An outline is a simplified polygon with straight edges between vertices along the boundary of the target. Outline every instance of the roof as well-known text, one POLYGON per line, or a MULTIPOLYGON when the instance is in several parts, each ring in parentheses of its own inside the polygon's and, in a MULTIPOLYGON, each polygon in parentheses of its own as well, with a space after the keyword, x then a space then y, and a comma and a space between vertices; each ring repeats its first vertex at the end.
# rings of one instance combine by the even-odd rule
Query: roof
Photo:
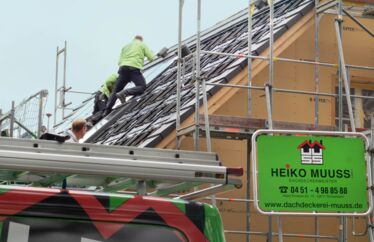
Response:
MULTIPOLYGON (((94 104, 94 98, 97 90, 89 95, 77 106, 70 111, 60 122, 56 124, 53 128, 56 133, 63 133, 70 129, 72 121, 78 118, 87 118, 91 116, 93 110, 94 104)), ((161 63, 159 61, 156 65, 148 65, 143 74, 148 82, 154 78, 157 74, 170 64, 173 59, 169 59, 161 63)), ((127 87, 131 87, 135 85, 131 83, 127 87)), ((119 101, 116 105, 120 104, 119 101)))
MULTIPOLYGON (((132 99, 112 112, 106 119, 102 121, 86 141, 96 143, 111 145, 120 145, 146 147, 152 147, 156 145, 175 129, 176 111, 176 89, 177 67, 176 57, 173 51, 174 57, 171 63, 148 84, 145 92, 141 95, 132 99)), ((244 10, 226 22, 219 23, 215 28, 211 28, 202 35, 201 50, 234 53, 247 53, 247 12, 244 10)), ((201 74, 207 82, 216 83, 227 83, 247 66, 247 59, 243 58, 238 59, 230 57, 204 54, 201 57, 201 74)), ((314 0, 280 0, 275 5, 274 33, 276 40, 314 7, 314 0)), ((254 14, 252 36, 253 34, 252 54, 259 55, 268 47, 269 37, 269 8, 264 8, 254 14)), ((183 84, 181 95, 181 122, 194 112, 195 94, 192 77, 192 59, 185 62, 183 84)), ((208 98, 216 93, 221 87, 207 85, 208 98)), ((191 38, 184 42, 194 52, 196 39, 191 38)))
POLYGON ((320 142, 316 141, 315 140, 312 144, 311 141, 306 140, 298 146, 297 149, 300 149, 304 147, 305 146, 309 147, 310 148, 315 148, 313 147, 317 146, 322 149, 326 149, 325 148, 320 142))

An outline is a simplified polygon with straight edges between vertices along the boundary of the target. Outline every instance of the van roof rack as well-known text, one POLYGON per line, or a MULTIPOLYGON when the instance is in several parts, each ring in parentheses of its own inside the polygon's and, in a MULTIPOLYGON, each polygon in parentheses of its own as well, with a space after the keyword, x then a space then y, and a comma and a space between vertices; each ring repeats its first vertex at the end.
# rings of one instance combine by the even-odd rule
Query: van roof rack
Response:
POLYGON ((66 180, 69 188, 79 188, 91 186, 98 186, 104 191, 115 192, 136 189, 138 193, 143 195, 166 196, 172 193, 186 192, 192 188, 205 184, 211 184, 210 187, 182 195, 177 198, 193 199, 236 187, 241 187, 241 180, 232 178, 232 176, 240 176, 244 173, 242 168, 228 168, 222 165, 216 153, 158 149, 154 148, 143 148, 120 146, 112 146, 92 144, 60 143, 55 141, 0 138, 0 180, 5 184, 15 184, 31 186, 49 187, 61 183, 66 180))

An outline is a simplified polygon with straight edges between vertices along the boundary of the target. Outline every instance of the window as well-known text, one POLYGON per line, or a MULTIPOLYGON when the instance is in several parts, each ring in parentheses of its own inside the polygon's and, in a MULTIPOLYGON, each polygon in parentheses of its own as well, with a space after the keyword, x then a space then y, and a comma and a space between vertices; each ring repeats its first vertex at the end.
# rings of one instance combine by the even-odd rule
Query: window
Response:
POLYGON ((34 241, 41 242, 113 242, 140 242, 151 241, 174 242, 188 242, 183 234, 172 228, 165 226, 145 224, 135 224, 100 223, 101 227, 102 233, 99 232, 97 224, 92 223, 94 222, 70 220, 46 219, 26 217, 14 217, 3 222, 0 241, 15 242, 30 242, 34 241))
MULTIPOLYGON (((366 85, 361 85, 357 82, 353 82, 350 90, 352 96, 370 97, 368 98, 351 97, 352 107, 354 118, 356 128, 363 128, 368 129, 371 125, 371 119, 374 115, 374 82, 366 85)), ((349 114, 346 96, 343 96, 343 125, 347 124, 350 128, 349 114)), ((338 119, 339 113, 338 109, 339 111, 338 96, 335 100, 336 125, 338 126, 339 121, 338 119)), ((336 88, 336 94, 338 94, 338 88, 336 88)), ((344 87, 343 88, 343 94, 345 94, 344 87)))

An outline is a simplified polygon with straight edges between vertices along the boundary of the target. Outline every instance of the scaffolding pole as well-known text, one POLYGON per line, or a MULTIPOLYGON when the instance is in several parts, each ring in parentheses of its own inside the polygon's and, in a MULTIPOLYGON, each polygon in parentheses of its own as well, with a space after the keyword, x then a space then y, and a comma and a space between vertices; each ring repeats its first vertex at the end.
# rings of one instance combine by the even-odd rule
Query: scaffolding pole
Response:
MULTIPOLYGON (((201 79, 201 52, 200 54, 201 48, 200 42, 201 36, 201 0, 198 0, 198 12, 197 16, 198 16, 197 26, 198 32, 197 57, 197 68, 196 66, 197 74, 197 78, 198 82, 202 81, 202 85, 203 103, 204 115, 205 129, 206 135, 205 133, 206 143, 206 148, 209 153, 212 149, 211 144, 210 130, 208 112, 207 92, 206 89, 206 81, 205 79, 201 79)), ((198 110, 196 112, 198 115, 198 110)))
POLYGON ((41 135, 41 131, 43 123, 43 109, 44 103, 43 101, 44 97, 48 94, 43 90, 41 91, 40 91, 38 95, 39 97, 39 105, 38 118, 38 122, 37 137, 40 137, 41 135))
POLYGON ((268 125, 268 129, 273 129, 273 125, 272 110, 272 91, 272 86, 268 84, 266 84, 265 89, 266 101, 267 111, 268 119, 267 117, 268 125))
MULTIPOLYGON (((314 28, 315 34, 315 62, 319 63, 320 59, 319 39, 319 27, 320 17, 317 12, 316 10, 315 12, 315 26, 314 24, 315 30, 314 28)), ((315 96, 315 127, 318 127, 319 121, 319 98, 318 94, 316 95, 315 96)), ((319 91, 319 81, 320 83, 319 76, 319 65, 315 65, 314 68, 315 68, 314 72, 315 86, 315 92, 318 93, 319 91)), ((318 6, 319 2, 319 0, 315 0, 315 6, 318 6)), ((317 238, 315 242, 318 242, 317 238)))
MULTIPOLYGON (((254 10, 254 7, 253 0, 249 0, 248 3, 248 40, 247 38, 248 44, 248 69, 247 67, 248 73, 248 86, 252 86, 252 60, 251 56, 252 52, 252 18, 254 10)), ((252 113, 252 93, 251 89, 248 89, 248 109, 247 107, 248 112, 248 116, 251 117, 252 113)), ((249 238, 246 240, 249 241, 249 238)))
MULTIPOLYGON (((182 41, 182 18, 183 10, 184 0, 179 0, 179 7, 178 28, 178 48, 177 77, 177 98, 176 109, 177 113, 176 122, 176 130, 179 131, 181 122, 180 118, 180 114, 181 104, 180 106, 181 98, 181 94, 180 96, 181 90, 181 67, 182 55, 181 51, 182 41)), ((176 137, 176 146, 179 151, 181 143, 180 141, 180 137, 178 134, 176 137)))
MULTIPOLYGON (((319 217, 317 216, 315 216, 315 221, 314 219, 315 225, 315 235, 318 236, 320 235, 319 224, 319 217)), ((316 242, 319 242, 319 238, 317 236, 315 239, 316 242)))
POLYGON ((58 124, 57 123, 57 112, 60 108, 61 109, 62 117, 63 120, 65 117, 65 108, 70 104, 66 104, 65 99, 65 95, 68 90, 66 86, 66 82, 67 52, 67 41, 64 41, 64 48, 60 49, 57 46, 56 55, 56 61, 55 82, 55 97, 54 118, 54 125, 58 124), (64 57, 63 72, 63 82, 61 87, 58 86, 59 80, 59 75, 58 77, 59 69, 59 58, 62 53, 64 57), (60 92, 60 104, 58 101, 58 95, 60 92))
MULTIPOLYGON (((252 53, 252 19, 255 8, 253 1, 254 0, 249 0, 248 3, 248 32, 247 36, 248 46, 248 57, 247 61, 248 67, 248 87, 252 86, 252 58, 250 57, 252 53)), ((250 198, 250 158, 251 146, 250 139, 247 139, 247 170, 246 195, 246 199, 249 200, 250 198)), ((247 91, 248 93, 247 114, 249 118, 250 117, 252 116, 252 91, 249 87, 247 91)), ((250 231, 251 220, 250 213, 250 204, 246 202, 246 231, 250 231)), ((250 234, 246 234, 246 242, 250 242, 250 234)))
MULTIPOLYGON (((246 179, 247 177, 246 185, 246 227, 246 231, 250 231, 251 218, 250 217, 250 202, 247 202, 248 201, 250 200, 250 185, 251 187, 250 178, 250 165, 251 159, 251 140, 249 139, 247 139, 247 162, 246 179)), ((250 234, 246 234, 246 242, 250 242, 250 234)), ((215 199, 218 200, 218 198, 215 199)))
POLYGON ((282 220, 280 216, 277 216, 278 232, 278 240, 279 242, 283 242, 283 235, 282 224, 282 220))
MULTIPOLYGON (((273 59, 274 53, 274 4, 273 0, 268 0, 269 8, 270 12, 269 17, 269 32, 270 30, 269 37, 269 79, 267 84, 266 85, 266 93, 268 120, 268 128, 273 130, 273 90, 272 90, 274 82, 274 57, 273 59)), ((272 216, 269 216, 268 220, 269 226, 269 230, 268 242, 272 242, 272 238, 273 234, 272 229, 272 216)), ((282 234, 278 234, 279 238, 279 241, 283 241, 282 234)))
POLYGON ((199 138, 200 134, 200 121, 199 117, 200 99, 200 18, 201 18, 200 14, 201 14, 200 10, 201 4, 200 0, 197 0, 197 22, 196 47, 196 51, 195 74, 195 121, 194 119, 195 125, 194 140, 195 150, 199 150, 200 148, 200 142, 199 138))
POLYGON ((57 113, 57 109, 58 105, 57 101, 58 99, 58 64, 59 66, 58 58, 59 48, 57 45, 56 54, 56 58, 55 75, 55 89, 54 112, 53 117, 54 115, 54 123, 52 124, 56 125, 57 121, 56 117, 57 113))
MULTIPOLYGON (((2 130, 2 126, 3 114, 2 109, 0 109, 0 134, 2 130)), ((0 135, 1 137, 1 133, 0 135)))
MULTIPOLYGON (((337 68, 338 64, 331 63, 325 62, 319 62, 308 60, 279 57, 273 57, 273 61, 278 62, 278 61, 285 62, 300 64, 306 64, 315 65, 332 68, 337 68)), ((208 54, 221 56, 225 56, 235 58, 249 58, 268 61, 270 57, 264 56, 249 55, 243 54, 237 54, 221 52, 213 51, 201 50, 202 55, 203 54, 208 54)), ((356 65, 346 64, 346 67, 353 69, 365 70, 374 71, 374 67, 356 65)))
POLYGON ((350 95, 350 89, 347 78, 347 74, 343 50, 342 39, 342 21, 343 21, 341 12, 342 6, 342 0, 340 0, 338 8, 339 8, 339 15, 337 19, 335 19, 335 27, 337 39, 338 48, 339 56, 339 77, 343 77, 342 78, 344 82, 344 87, 346 95, 347 102, 349 115, 351 129, 354 133, 356 129, 355 126, 354 119, 353 115, 352 106, 350 95))
MULTIPOLYGON (((287 233, 283 233, 282 237, 299 238, 304 239, 315 238, 327 240, 334 240, 338 241, 338 239, 336 236, 328 235, 318 235, 320 236, 309 234, 305 234, 287 233)), ((268 232, 247 231, 228 230, 223 231, 226 233, 235 234, 248 234, 258 236, 268 236, 268 232)), ((274 233, 276 232, 272 233, 272 236, 278 236, 278 233, 274 233)))
POLYGON ((15 101, 12 101, 12 103, 10 115, 10 125, 9 136, 12 137, 13 137, 14 133, 15 116, 15 101))
MULTIPOLYGON (((371 128, 370 137, 371 135, 369 151, 371 166, 371 171, 373 175, 374 173, 374 164, 373 166, 374 158, 374 116, 372 116, 371 119, 371 128)), ((370 242, 374 242, 374 224, 373 226, 374 218, 374 211, 372 211, 368 217, 368 230, 370 242)), ((374 180, 373 176, 371 177, 372 181, 372 185, 374 181, 374 180)), ((372 187, 371 189, 373 189, 372 187)))
MULTIPOLYGON (((316 93, 316 92, 300 90, 287 89, 281 88, 272 88, 274 93, 275 92, 280 92, 298 94, 312 95, 316 95, 330 97, 337 97, 340 95, 339 94, 320 92, 316 93)), ((246 89, 250 88, 251 89, 265 91, 266 87, 255 86, 251 86, 249 87, 245 85, 234 85, 230 84, 212 83, 207 83, 207 85, 216 86, 218 86, 230 88, 235 88, 246 89)), ((374 96, 353 95, 352 95, 350 95, 350 97, 355 98, 370 99, 374 99, 374 96)), ((343 97, 347 96, 346 94, 342 94, 343 97)))
POLYGON ((65 100, 65 95, 67 90, 66 85, 66 67, 67 59, 66 61, 67 55, 67 43, 65 40, 64 45, 64 61, 63 72, 64 70, 63 79, 62 96, 62 119, 66 118, 65 117, 65 109, 66 105, 65 100))

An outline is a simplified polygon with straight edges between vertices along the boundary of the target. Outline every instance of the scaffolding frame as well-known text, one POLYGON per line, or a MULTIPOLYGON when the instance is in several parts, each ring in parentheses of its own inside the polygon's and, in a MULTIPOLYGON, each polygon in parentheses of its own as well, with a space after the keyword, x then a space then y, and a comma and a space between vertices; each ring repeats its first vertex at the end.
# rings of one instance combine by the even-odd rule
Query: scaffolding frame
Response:
MULTIPOLYGON (((273 106, 272 101, 274 92, 314 95, 314 104, 315 108, 314 119, 314 124, 315 128, 319 128, 319 96, 326 96, 338 98, 338 131, 343 131, 343 97, 345 97, 348 107, 350 125, 352 133, 356 131, 352 106, 351 97, 356 98, 370 99, 374 98, 370 96, 351 95, 350 91, 349 72, 350 69, 357 69, 374 71, 374 67, 353 65, 346 65, 344 57, 342 29, 343 14, 351 19, 361 28, 366 32, 373 37, 373 33, 358 20, 343 8, 343 0, 331 0, 321 4, 319 0, 315 0, 314 31, 315 32, 314 41, 315 56, 314 61, 308 60, 274 57, 274 0, 264 0, 269 6, 269 28, 270 32, 269 39, 268 56, 256 56, 251 54, 252 44, 252 19, 255 7, 254 6, 255 0, 248 0, 248 53, 238 54, 201 50, 200 41, 201 43, 201 0, 197 0, 197 18, 196 49, 194 54, 192 55, 196 63, 192 74, 195 81, 195 109, 193 128, 181 128, 180 112, 181 106, 181 82, 184 78, 182 72, 186 57, 182 58, 182 19, 184 0, 179 0, 178 45, 177 78, 177 99, 176 110, 177 114, 176 123, 176 148, 180 150, 181 142, 181 137, 186 135, 192 131, 195 150, 199 150, 200 146, 200 130, 205 129, 203 133, 206 137, 206 146, 208 151, 212 151, 211 144, 211 132, 209 123, 208 108, 208 104, 206 94, 206 86, 208 85, 232 88, 243 88, 248 90, 248 117, 251 117, 252 94, 251 90, 261 90, 265 92, 266 97, 267 119, 267 127, 273 130, 273 116, 272 118, 273 106), (200 75, 200 62, 201 54, 205 54, 226 56, 234 58, 246 58, 248 61, 248 85, 239 85, 212 83, 207 83, 200 75), (314 74, 315 92, 294 90, 273 87, 274 75, 274 61, 279 61, 300 64, 314 65, 314 74), (338 64, 320 62, 319 36, 319 26, 321 18, 324 13, 333 8, 335 9, 337 17, 334 21, 334 25, 336 34, 336 39, 338 46, 338 64), (338 94, 332 93, 320 93, 320 67, 338 68, 338 94), (263 61, 268 61, 269 70, 268 77, 265 87, 252 86, 252 61, 257 59, 263 61), (204 115, 204 129, 202 126, 200 120, 200 88, 202 93, 202 103, 204 115), (345 95, 343 92, 343 85, 345 90, 345 95)), ((246 234, 246 241, 250 241, 250 235, 261 235, 267 237, 267 241, 271 242, 274 236, 278 236, 278 241, 283 241, 283 237, 314 238, 316 242, 320 239, 329 239, 341 242, 347 241, 347 217, 340 218, 339 232, 338 236, 326 235, 320 235, 319 226, 319 218, 315 215, 315 234, 306 236, 301 234, 283 234, 281 217, 277 216, 278 228, 278 233, 272 232, 272 216, 269 216, 268 232, 250 232, 250 202, 254 202, 249 198, 250 190, 250 183, 249 174, 250 160, 247 158, 247 184, 246 199, 238 199, 238 201, 246 203, 246 231, 224 231, 227 233, 246 234)), ((368 217, 368 222, 366 232, 362 233, 357 233, 355 229, 355 221, 353 218, 352 231, 352 236, 364 236, 369 231, 370 242, 374 242, 374 234, 373 229, 368 229, 373 226, 371 220, 372 215, 368 217)), ((372 125, 371 155, 373 154, 374 138, 373 139, 374 122, 373 118, 372 125)), ((251 151, 248 146, 248 153, 251 151)))
POLYGON ((92 95, 92 92, 78 91, 72 90, 72 86, 67 86, 66 76, 67 64, 67 41, 64 41, 64 47, 60 49, 57 45, 56 51, 56 55, 55 78, 55 88, 54 115, 53 126, 56 126, 57 122, 57 115, 59 110, 61 110, 61 120, 64 120, 69 114, 66 117, 65 114, 66 110, 74 110, 68 107, 73 103, 71 102, 66 103, 66 94, 69 93, 77 94, 92 95), (62 80, 62 84, 60 85, 59 71, 60 57, 63 54, 63 67, 62 80))
POLYGON ((38 109, 38 115, 37 128, 36 132, 31 131, 27 126, 28 125, 23 124, 21 120, 19 120, 15 117, 16 115, 16 106, 15 101, 12 101, 11 107, 10 111, 4 114, 1 113, 2 111, 0 110, 0 132, 2 129, 2 122, 8 119, 9 119, 9 137, 14 137, 15 125, 16 124, 34 138, 38 138, 42 134, 43 118, 43 111, 45 104, 45 103, 42 98, 46 98, 48 95, 48 91, 46 90, 42 90, 40 91, 21 102, 18 106, 21 106, 26 104, 35 98, 39 98, 38 109))
POLYGON ((57 121, 57 114, 58 110, 61 110, 61 114, 63 120, 65 116, 65 109, 72 103, 66 103, 65 96, 66 92, 70 90, 70 88, 67 88, 66 83, 66 78, 67 56, 67 41, 64 41, 64 46, 61 50, 58 45, 56 51, 56 59, 55 80, 55 89, 54 116, 54 121, 53 125, 56 125, 57 121), (64 60, 63 65, 63 77, 62 84, 63 85, 59 86, 59 61, 60 55, 63 55, 64 60), (60 99, 58 104, 58 96, 60 93, 60 99))

